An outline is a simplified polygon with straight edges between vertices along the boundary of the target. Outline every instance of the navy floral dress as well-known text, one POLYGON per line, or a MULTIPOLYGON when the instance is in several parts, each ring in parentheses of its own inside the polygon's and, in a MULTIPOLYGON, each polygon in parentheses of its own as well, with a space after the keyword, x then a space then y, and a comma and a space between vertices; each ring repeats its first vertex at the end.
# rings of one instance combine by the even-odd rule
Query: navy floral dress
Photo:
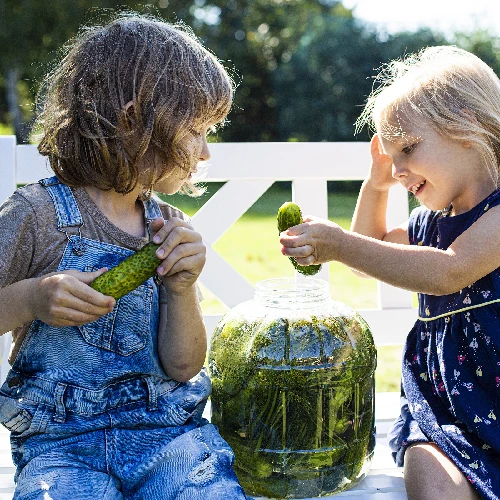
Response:
MULTIPOLYGON (((396 464, 403 466, 404 453, 408 445, 415 442, 432 441, 459 467, 483 498, 500 500, 500 268, 454 294, 442 296, 419 294, 419 318, 409 334, 403 352, 401 414, 391 430, 389 438, 396 464)), ((450 218, 445 211, 434 212, 422 207, 413 211, 410 217, 409 236, 411 244, 447 249, 453 241, 489 209, 500 204, 500 190, 497 190, 468 212, 450 218)))

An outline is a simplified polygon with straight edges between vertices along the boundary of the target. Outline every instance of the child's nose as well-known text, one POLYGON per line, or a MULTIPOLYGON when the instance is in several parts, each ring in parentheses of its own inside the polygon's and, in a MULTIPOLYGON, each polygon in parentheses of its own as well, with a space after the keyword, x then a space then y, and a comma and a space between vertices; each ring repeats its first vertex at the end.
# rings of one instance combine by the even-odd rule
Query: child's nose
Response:
POLYGON ((207 141, 205 140, 207 139, 203 139, 203 143, 202 148, 199 159, 201 161, 207 161, 209 160, 211 156, 207 141))
POLYGON ((398 180, 408 175, 408 171, 406 167, 405 166, 398 163, 393 162, 392 169, 392 177, 397 180, 398 180))

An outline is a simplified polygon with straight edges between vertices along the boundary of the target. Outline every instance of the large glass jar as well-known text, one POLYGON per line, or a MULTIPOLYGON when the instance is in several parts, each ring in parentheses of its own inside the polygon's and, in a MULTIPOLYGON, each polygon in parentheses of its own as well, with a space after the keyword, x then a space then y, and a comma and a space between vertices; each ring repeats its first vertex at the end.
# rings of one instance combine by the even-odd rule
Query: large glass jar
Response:
POLYGON ((374 372, 376 365, 376 351, 368 325, 353 309, 330 298, 328 282, 311 278, 280 278, 258 282, 254 299, 238 305, 224 315, 213 333, 209 353, 209 370, 213 381, 212 420, 235 452, 235 471, 247 494, 275 498, 304 498, 328 495, 355 486, 370 469, 375 443, 374 408, 374 372))

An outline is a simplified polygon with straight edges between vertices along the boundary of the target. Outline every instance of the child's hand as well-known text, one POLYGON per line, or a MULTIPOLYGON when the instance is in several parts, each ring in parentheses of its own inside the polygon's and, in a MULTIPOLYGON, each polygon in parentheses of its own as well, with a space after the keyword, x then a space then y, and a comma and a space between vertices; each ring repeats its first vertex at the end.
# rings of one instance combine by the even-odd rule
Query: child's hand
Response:
POLYGON ((280 242, 282 245, 282 254, 290 257, 294 257, 297 263, 304 266, 324 263, 329 261, 336 260, 338 253, 338 247, 344 231, 340 226, 328 220, 315 217, 305 217, 304 223, 291 227, 280 234, 280 242))
POLYGON ((370 169, 369 179, 368 180, 371 188, 378 191, 387 191, 393 185, 397 184, 397 180, 392 177, 392 158, 383 152, 382 146, 378 134, 375 134, 372 139, 370 145, 370 149, 372 161, 370 169))
POLYGON ((157 257, 163 261, 157 269, 158 275, 162 277, 165 288, 174 293, 181 294, 188 290, 196 281, 204 266, 206 259, 206 249, 200 234, 196 232, 190 224, 179 218, 173 217, 166 222, 161 218, 154 220, 150 226, 151 230, 156 233, 153 239, 154 243, 161 244, 156 253, 157 257))
POLYGON ((94 272, 83 272, 72 270, 50 273, 37 279, 32 299, 33 316, 48 324, 57 327, 70 326, 78 326, 95 321, 100 317, 110 312, 114 307, 115 301, 112 297, 106 296, 88 286, 92 281, 108 269, 104 268, 94 272))

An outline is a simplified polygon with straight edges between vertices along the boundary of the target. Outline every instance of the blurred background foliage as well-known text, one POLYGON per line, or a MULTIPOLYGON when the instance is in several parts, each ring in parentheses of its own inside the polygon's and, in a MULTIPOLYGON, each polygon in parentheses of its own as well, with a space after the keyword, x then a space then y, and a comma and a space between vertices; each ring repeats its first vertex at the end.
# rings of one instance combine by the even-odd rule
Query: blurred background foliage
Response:
POLYGON ((369 139, 367 130, 354 136, 354 123, 372 87, 377 68, 389 60, 430 45, 454 44, 476 53, 500 73, 500 51, 498 39, 483 31, 455 34, 452 39, 429 29, 391 34, 378 31, 374 25, 361 22, 338 0, 153 0, 146 6, 128 0, 119 4, 109 0, 52 0, 48 3, 37 0, 0 0, 0 134, 15 133, 20 143, 28 141, 34 110, 34 96, 41 80, 63 44, 75 34, 80 26, 105 20, 113 11, 125 9, 151 13, 169 21, 180 20, 191 26, 207 47, 221 58, 237 83, 235 104, 229 117, 230 125, 219 132, 215 140, 231 142, 276 141, 348 141, 369 139))

